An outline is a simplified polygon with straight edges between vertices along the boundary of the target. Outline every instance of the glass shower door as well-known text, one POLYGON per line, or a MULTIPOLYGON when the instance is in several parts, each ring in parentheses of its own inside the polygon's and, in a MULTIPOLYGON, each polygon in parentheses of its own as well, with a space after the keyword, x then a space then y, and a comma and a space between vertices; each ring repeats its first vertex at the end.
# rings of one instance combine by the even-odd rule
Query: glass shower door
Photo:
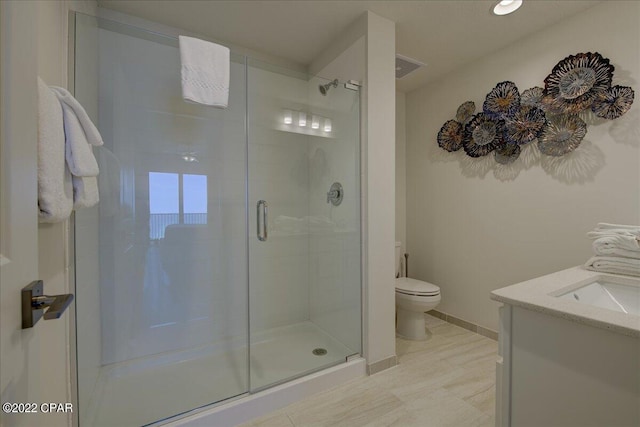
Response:
POLYGON ((332 86, 324 96, 318 88, 327 81, 249 60, 248 65, 249 215, 250 321, 250 389, 255 391, 343 362, 348 356, 361 353, 360 205, 359 92, 345 88, 343 84, 332 86), (339 201, 328 195, 334 183, 340 188, 339 201))
POLYGON ((98 179, 100 202, 97 207, 77 211, 75 219, 75 260, 78 415, 80 426, 143 426, 248 392, 253 392, 345 361, 348 356, 361 353, 361 301, 359 91, 314 77, 310 77, 232 55, 229 108, 222 110, 185 103, 181 98, 179 53, 177 39, 106 20, 75 14, 75 94, 100 129, 106 144, 94 150, 101 170, 98 179))
POLYGON ((99 161, 100 205, 76 212, 75 233, 78 413, 81 426, 142 426, 247 392, 248 390, 248 296, 246 204, 246 82, 244 58, 232 56, 229 108, 223 110, 186 103, 181 98, 180 59, 177 40, 106 20, 76 14, 75 94, 96 122, 106 144, 94 151, 99 161))

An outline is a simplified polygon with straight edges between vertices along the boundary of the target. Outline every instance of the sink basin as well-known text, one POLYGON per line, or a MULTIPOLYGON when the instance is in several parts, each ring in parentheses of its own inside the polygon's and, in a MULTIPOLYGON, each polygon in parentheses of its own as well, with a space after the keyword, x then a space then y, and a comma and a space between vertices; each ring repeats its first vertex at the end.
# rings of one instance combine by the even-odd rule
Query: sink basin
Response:
POLYGON ((553 293, 551 295, 559 298, 571 300, 584 304, 603 308, 636 316, 640 316, 640 280, 621 278, 614 278, 610 276, 604 277, 600 276, 591 279, 586 283, 580 283, 564 288, 553 293))

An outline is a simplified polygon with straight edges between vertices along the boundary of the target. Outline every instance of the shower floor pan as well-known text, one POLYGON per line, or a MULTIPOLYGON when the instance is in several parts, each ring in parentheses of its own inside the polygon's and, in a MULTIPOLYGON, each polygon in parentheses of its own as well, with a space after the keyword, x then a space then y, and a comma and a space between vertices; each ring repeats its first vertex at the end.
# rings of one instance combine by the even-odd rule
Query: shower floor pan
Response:
MULTIPOLYGON (((246 392, 246 348, 239 347, 224 352, 209 348, 150 357, 105 367, 100 374, 93 397, 86 414, 79 413, 81 427, 140 426, 159 421, 246 392)), ((262 332, 256 335, 250 357, 252 390, 257 391, 281 382, 343 362, 353 352, 312 323, 308 321, 262 332), (316 355, 312 352, 325 353, 317 349, 326 350, 326 354, 316 355)))

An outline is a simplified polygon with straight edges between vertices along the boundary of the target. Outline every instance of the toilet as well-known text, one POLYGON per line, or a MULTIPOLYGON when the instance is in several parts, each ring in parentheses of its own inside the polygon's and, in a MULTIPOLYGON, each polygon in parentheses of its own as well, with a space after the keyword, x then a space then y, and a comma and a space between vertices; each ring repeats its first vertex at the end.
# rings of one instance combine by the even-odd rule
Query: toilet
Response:
MULTIPOLYGON (((396 331, 397 335, 407 339, 416 340, 425 340, 427 339, 424 313, 436 307, 439 303, 441 299, 440 288, 430 283, 406 277, 400 277, 395 279, 395 294, 397 314, 397 320, 396 331)), ((396 260, 396 273, 404 274, 404 271, 400 272, 401 248, 401 242, 396 242, 395 250, 396 260)))

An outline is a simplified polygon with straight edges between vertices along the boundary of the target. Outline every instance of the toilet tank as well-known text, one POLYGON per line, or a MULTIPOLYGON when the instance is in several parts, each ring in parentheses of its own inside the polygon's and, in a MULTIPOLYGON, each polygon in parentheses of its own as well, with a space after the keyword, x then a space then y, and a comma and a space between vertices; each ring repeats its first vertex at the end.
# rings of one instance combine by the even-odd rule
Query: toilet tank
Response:
POLYGON ((404 276, 400 270, 401 250, 401 242, 395 242, 395 269, 396 277, 400 272, 400 276, 404 276))

